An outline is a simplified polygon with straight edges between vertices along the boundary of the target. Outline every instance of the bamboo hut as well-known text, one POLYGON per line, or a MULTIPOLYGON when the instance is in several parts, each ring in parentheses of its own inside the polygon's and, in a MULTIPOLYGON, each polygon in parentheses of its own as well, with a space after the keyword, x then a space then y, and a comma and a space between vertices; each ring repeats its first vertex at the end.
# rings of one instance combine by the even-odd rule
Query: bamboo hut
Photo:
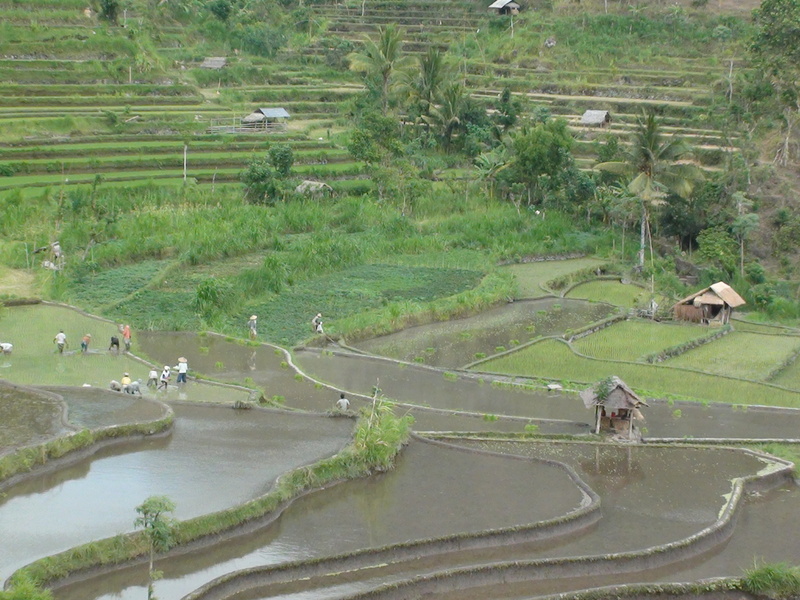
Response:
POLYGON ((632 440, 639 440, 641 437, 632 420, 643 420, 643 416, 639 410, 639 406, 648 406, 620 378, 613 376, 581 392, 580 396, 587 408, 595 408, 595 432, 608 431, 623 439, 632 440))
POLYGON ((745 300, 727 284, 723 282, 718 282, 708 287, 703 289, 681 300, 673 306, 674 319, 679 320, 689 321, 708 325, 723 325, 729 322, 733 309, 746 304, 745 300))

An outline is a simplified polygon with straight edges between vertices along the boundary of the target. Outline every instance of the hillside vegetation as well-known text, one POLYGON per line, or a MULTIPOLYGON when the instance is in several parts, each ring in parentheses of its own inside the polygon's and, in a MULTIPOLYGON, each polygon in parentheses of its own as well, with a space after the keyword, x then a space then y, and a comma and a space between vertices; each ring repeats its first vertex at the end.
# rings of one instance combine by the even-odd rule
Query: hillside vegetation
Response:
POLYGON ((307 335, 307 318, 321 310, 332 320, 332 333, 377 326, 384 331, 415 321, 469 313, 515 295, 514 282, 495 265, 529 256, 596 254, 635 264, 641 234, 640 276, 672 297, 721 278, 732 282, 752 306, 782 319, 797 317, 796 252, 800 226, 791 194, 797 157, 792 131, 790 69, 778 44, 765 38, 768 10, 755 22, 749 12, 758 5, 694 0, 690 3, 534 2, 515 16, 492 14, 476 0, 331 2, 101 0, 92 6, 68 0, 0 3, 0 88, 0 261, 14 273, 36 274, 36 282, 3 292, 63 299, 142 328, 215 328, 241 336, 248 315, 258 311, 269 340, 293 344, 307 335), (645 134, 658 151, 650 193, 636 188, 625 169, 595 169, 595 165, 634 165, 645 134), (239 130, 233 126, 257 107, 283 107, 291 114, 287 129, 268 133, 239 130), (613 121, 603 129, 579 124, 585 109, 609 110, 613 121), (312 198, 293 191, 304 178, 328 183, 332 193, 312 198), (201 68, 206 57, 226 57, 223 69, 201 68), (63 264, 48 248, 57 239, 64 254, 63 264), (683 189, 669 185, 677 177, 687 177, 683 189), (369 316, 356 325, 350 317, 366 311, 369 316), (37 268, 44 258, 59 269, 37 268))

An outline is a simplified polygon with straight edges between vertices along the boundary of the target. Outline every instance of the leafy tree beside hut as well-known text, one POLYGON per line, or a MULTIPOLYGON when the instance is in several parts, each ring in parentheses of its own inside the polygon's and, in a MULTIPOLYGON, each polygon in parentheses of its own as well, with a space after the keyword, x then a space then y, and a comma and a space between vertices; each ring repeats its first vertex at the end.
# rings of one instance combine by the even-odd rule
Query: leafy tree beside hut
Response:
POLYGON ((595 407, 595 432, 608 431, 620 440, 641 441, 641 433, 634 425, 633 420, 643 420, 643 416, 639 410, 639 406, 648 406, 617 376, 612 376, 600 381, 592 387, 580 392, 580 396, 587 408, 595 407))

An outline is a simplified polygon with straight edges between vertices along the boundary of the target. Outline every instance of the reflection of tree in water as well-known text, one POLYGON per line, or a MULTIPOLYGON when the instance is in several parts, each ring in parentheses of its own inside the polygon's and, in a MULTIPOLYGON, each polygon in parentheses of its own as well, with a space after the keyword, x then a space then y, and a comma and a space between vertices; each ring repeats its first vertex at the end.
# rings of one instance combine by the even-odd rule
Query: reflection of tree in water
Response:
POLYGON ((253 350, 253 351, 248 359, 248 367, 250 371, 255 371, 256 369, 256 364, 257 350, 253 350))
POLYGON ((618 490, 645 479, 646 475, 638 460, 635 447, 605 447, 597 445, 594 450, 594 456, 579 462, 580 468, 588 475, 594 476, 602 488, 606 490, 618 490))

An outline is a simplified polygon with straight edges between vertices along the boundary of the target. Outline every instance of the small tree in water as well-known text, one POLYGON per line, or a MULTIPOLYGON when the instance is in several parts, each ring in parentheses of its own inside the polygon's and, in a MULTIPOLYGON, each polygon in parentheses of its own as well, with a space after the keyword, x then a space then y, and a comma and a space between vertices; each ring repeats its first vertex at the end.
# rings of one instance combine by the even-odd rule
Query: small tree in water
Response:
POLYGON ((175 505, 167 496, 150 496, 140 506, 136 507, 136 512, 140 515, 134 522, 134 527, 141 528, 149 544, 148 600, 155 600, 154 589, 154 582, 162 577, 162 573, 154 570, 154 557, 156 552, 164 552, 170 549, 174 543, 174 520, 166 514, 175 511, 175 505))

